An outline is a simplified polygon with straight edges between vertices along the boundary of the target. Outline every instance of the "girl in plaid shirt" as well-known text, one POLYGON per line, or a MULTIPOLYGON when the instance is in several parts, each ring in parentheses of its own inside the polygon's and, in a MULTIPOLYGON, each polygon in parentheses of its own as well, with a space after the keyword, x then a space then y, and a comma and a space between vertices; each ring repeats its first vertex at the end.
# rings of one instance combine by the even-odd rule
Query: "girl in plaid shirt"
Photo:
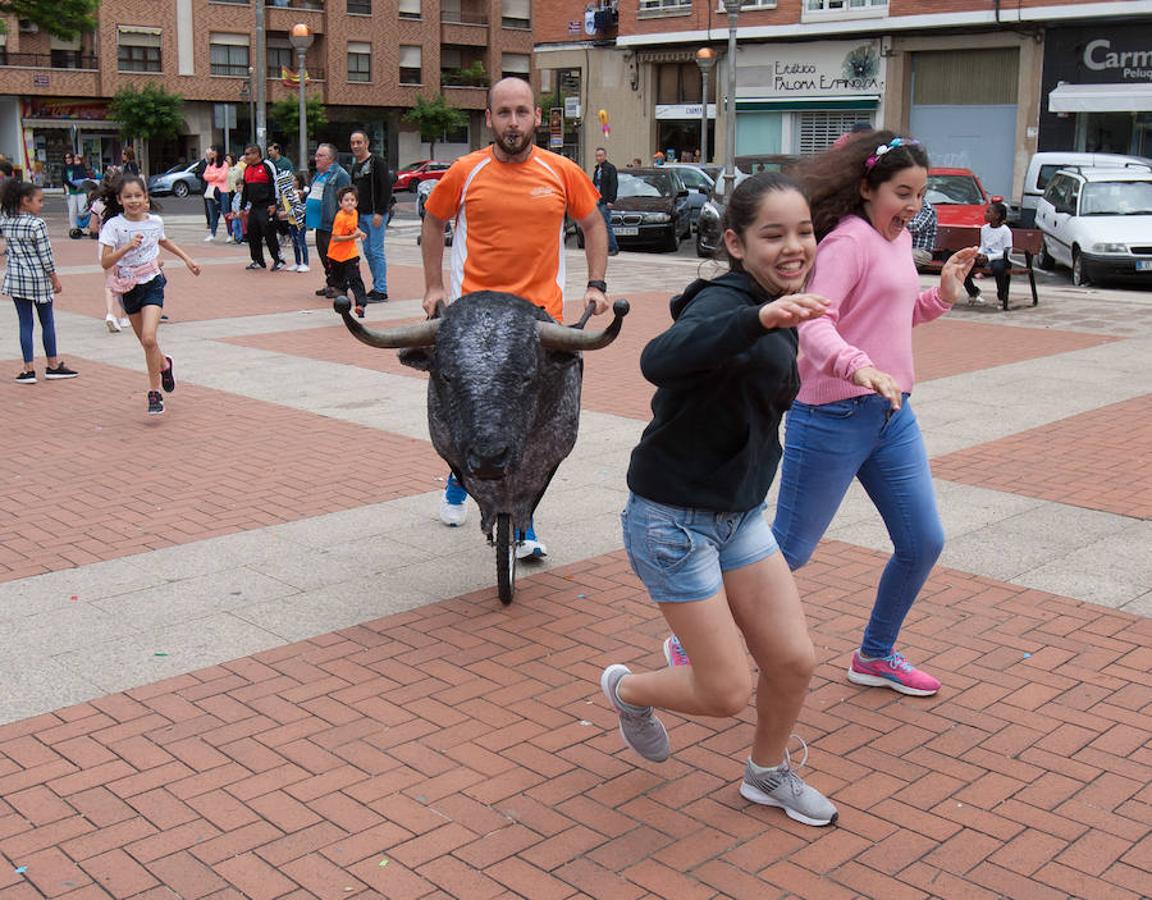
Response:
POLYGON ((21 384, 35 384, 37 379, 33 363, 34 353, 33 344, 34 310, 41 323, 43 347, 48 360, 45 378, 51 380, 75 378, 78 373, 65 366, 57 354, 53 307, 53 295, 62 291, 62 285, 57 275, 46 224, 40 216, 44 200, 43 191, 33 184, 9 179, 4 184, 0 202, 0 230, 7 243, 7 263, 0 292, 12 296, 19 318, 19 333, 24 367, 15 380, 21 384))

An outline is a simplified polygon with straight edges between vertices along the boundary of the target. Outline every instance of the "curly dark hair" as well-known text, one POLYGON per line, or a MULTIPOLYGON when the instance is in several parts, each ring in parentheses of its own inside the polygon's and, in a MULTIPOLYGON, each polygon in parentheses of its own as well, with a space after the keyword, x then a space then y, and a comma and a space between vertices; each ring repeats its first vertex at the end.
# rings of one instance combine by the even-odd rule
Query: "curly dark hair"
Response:
POLYGON ((904 136, 902 145, 887 150, 869 170, 865 165, 879 146, 888 144, 900 135, 888 130, 862 132, 851 136, 841 144, 798 164, 791 172, 804 187, 812 208, 814 228, 818 239, 822 239, 846 216, 855 214, 864 217, 864 202, 860 192, 861 185, 865 183, 874 188, 890 180, 900 171, 915 166, 929 168, 929 159, 923 146, 904 136))

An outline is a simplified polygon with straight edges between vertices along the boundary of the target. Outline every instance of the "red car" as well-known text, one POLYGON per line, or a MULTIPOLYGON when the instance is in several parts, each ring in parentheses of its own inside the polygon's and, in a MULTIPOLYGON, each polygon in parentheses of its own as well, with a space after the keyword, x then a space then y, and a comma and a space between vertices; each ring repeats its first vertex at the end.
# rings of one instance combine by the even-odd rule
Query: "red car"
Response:
POLYGON ((985 222, 985 211, 991 202, 1002 202, 1002 196, 988 196, 979 178, 970 170, 963 168, 933 168, 929 170, 926 198, 936 209, 938 224, 948 226, 982 226, 985 222))
POLYGON ((450 167, 452 163, 433 161, 420 161, 408 165, 398 172, 393 189, 397 191, 408 190, 415 191, 421 181, 440 180, 450 167))

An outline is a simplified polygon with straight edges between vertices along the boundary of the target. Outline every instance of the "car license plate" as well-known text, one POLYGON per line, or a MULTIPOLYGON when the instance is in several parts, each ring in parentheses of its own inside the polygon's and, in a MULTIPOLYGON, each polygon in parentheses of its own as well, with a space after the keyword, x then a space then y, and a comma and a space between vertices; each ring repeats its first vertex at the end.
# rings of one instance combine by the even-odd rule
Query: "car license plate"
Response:
POLYGON ((613 231, 616 236, 639 236, 639 228, 634 226, 614 226, 613 231))
POLYGON ((1152 260, 1140 260, 1136 262, 1136 271, 1152 271, 1152 260))

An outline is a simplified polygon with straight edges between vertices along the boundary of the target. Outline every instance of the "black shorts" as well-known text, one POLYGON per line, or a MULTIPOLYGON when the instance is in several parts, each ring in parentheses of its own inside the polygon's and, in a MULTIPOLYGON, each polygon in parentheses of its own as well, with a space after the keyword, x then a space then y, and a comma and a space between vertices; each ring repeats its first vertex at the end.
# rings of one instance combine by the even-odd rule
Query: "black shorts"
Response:
POLYGON ((164 289, 166 285, 166 278, 162 273, 158 273, 155 277, 145 283, 137 285, 122 296, 122 302, 126 315, 138 314, 144 306, 151 305, 163 308, 164 302, 164 289))

